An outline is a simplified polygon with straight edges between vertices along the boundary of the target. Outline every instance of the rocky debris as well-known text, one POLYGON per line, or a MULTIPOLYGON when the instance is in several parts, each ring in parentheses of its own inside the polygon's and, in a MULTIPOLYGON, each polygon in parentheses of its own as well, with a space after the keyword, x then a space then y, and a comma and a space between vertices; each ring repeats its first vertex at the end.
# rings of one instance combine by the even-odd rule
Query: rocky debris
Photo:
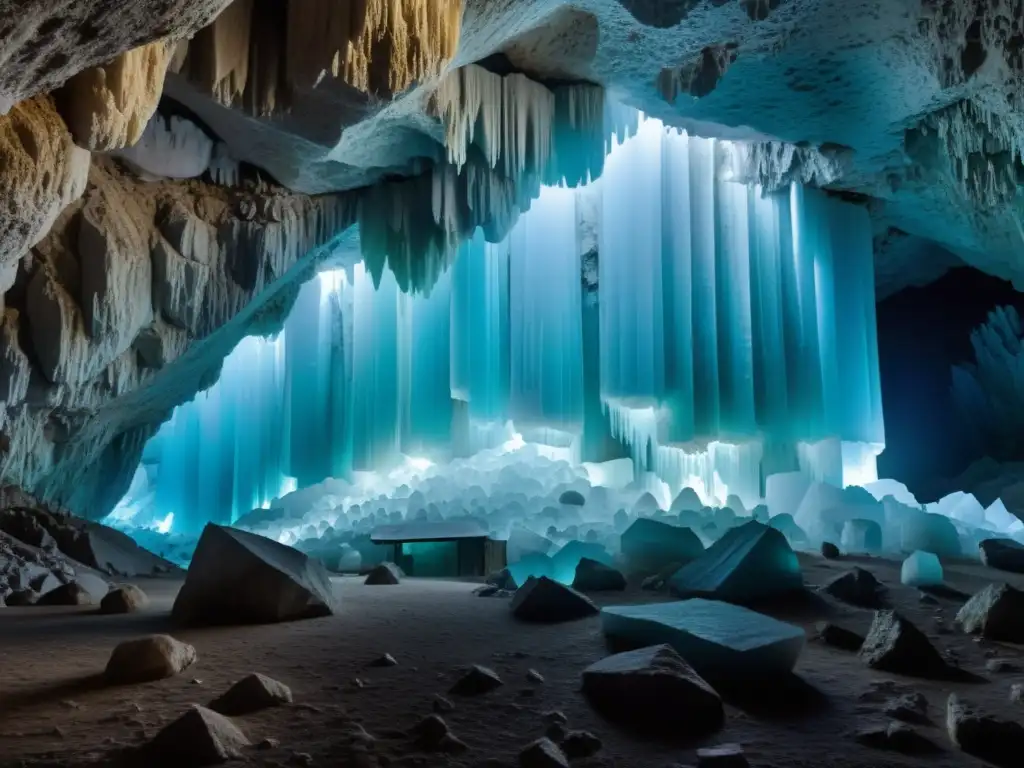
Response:
POLYGON ((559 724, 564 725, 568 723, 568 718, 563 712, 556 710, 552 710, 544 713, 543 712, 542 719, 545 723, 552 724, 559 724))
POLYGON ((651 575, 644 578, 641 584, 641 590, 659 591, 665 588, 669 579, 681 568, 683 564, 678 562, 673 562, 666 566, 659 572, 651 575))
POLYGON ((524 621, 540 623, 553 623, 575 620, 598 614, 599 610, 591 600, 575 590, 545 576, 537 577, 531 576, 516 593, 511 603, 511 611, 516 618, 524 621))
POLYGON ((627 583, 623 574, 614 568, 598 561, 583 557, 576 567, 574 580, 572 585, 574 589, 585 592, 590 591, 621 591, 626 589, 627 583))
POLYGON ((134 684, 154 681, 174 676, 191 666, 197 659, 196 651, 193 646, 179 641, 167 635, 154 635, 143 638, 122 642, 114 650, 106 666, 105 673, 106 680, 112 684, 134 684))
POLYGON ((559 746, 549 739, 545 737, 532 742, 519 753, 518 762, 519 768, 569 768, 568 758, 559 746))
POLYGON ((609 718, 660 734, 673 735, 700 736, 720 728, 724 721, 723 704, 717 692, 695 672, 683 658, 669 645, 658 645, 610 656, 589 666, 582 674, 582 691, 594 707, 609 718), (684 718, 679 716, 680 711, 687 713, 684 718))
POLYGON ((462 696, 476 696, 488 693, 503 685, 503 681, 492 669, 478 665, 473 665, 449 690, 450 694, 462 696))
POLYGON ((392 667, 398 664, 397 660, 389 653, 385 653, 370 663, 370 667, 392 667))
POLYGON ((946 717, 946 728, 951 742, 964 752, 1001 768, 1009 768, 1020 765, 1020 756, 1024 751, 1024 726, 1017 722, 1002 720, 979 713, 955 694, 951 694, 947 702, 946 717))
POLYGON ((537 671, 533 669, 529 669, 527 673, 526 677, 529 682, 537 684, 542 684, 545 682, 545 678, 537 671))
POLYGON ((455 705, 451 701, 440 695, 435 695, 433 698, 432 707, 435 713, 444 714, 452 711, 455 709, 455 705))
POLYGON ((912 692, 890 700, 885 704, 884 713, 893 719, 912 724, 926 725, 930 723, 928 715, 928 702, 924 695, 918 692, 912 692))
POLYGON ((995 569, 1015 573, 1024 573, 1024 545, 1011 539, 987 539, 980 542, 979 551, 983 564, 995 569))
POLYGON ((587 731, 569 731, 560 742, 560 747, 569 760, 581 759, 593 756, 602 749, 603 743, 598 737, 587 731))
POLYGON ((559 500, 560 504, 575 506, 585 506, 586 500, 580 492, 571 489, 565 491, 560 495, 559 500))
POLYGON ((1024 643, 1024 592, 1003 583, 989 585, 973 596, 960 610, 956 616, 956 621, 965 633, 978 634, 990 640, 1024 643))
POLYGON ((991 673, 997 674, 1018 673, 1022 671, 1021 665, 1002 659, 991 659, 986 662, 986 670, 991 673))
POLYGON ((923 677, 940 677, 949 673, 949 665, 921 631, 908 620, 893 610, 877 611, 869 632, 860 650, 860 656, 866 665, 874 669, 907 675, 923 677))
POLYGON ((185 625, 236 623, 269 623, 329 615, 335 611, 335 600, 328 573, 320 562, 291 547, 258 535, 210 523, 205 528, 193 556, 186 578, 172 609, 172 618, 185 625))
POLYGON ((367 585, 396 585, 400 583, 401 579, 404 575, 401 569, 395 564, 390 562, 386 562, 378 565, 369 571, 364 582, 367 585))
POLYGON ((289 687, 273 679, 258 673, 252 673, 235 683, 224 694, 210 702, 209 709, 227 716, 241 716, 265 709, 292 703, 293 697, 289 687))
POLYGON ((162 729, 144 748, 144 752, 152 757, 155 764, 187 768, 216 765, 242 757, 242 750, 252 745, 243 732, 228 718, 209 709, 194 704, 185 714, 162 729))
POLYGON ((413 728, 412 733, 417 747, 427 752, 441 752, 451 754, 457 754, 468 750, 467 745, 452 734, 446 722, 437 714, 432 714, 425 718, 413 728))
POLYGON ((478 597, 491 598, 499 598, 508 599, 514 597, 515 591, 500 589, 492 585, 484 585, 473 590, 473 594, 478 597))
POLYGON ((1009 697, 1011 703, 1019 704, 1020 703, 1024 703, 1024 684, 1015 683, 1011 685, 1009 697))
POLYGON ((827 645, 847 651, 856 652, 862 647, 864 640, 862 636, 853 631, 828 622, 817 622, 815 627, 818 639, 827 645))
POLYGON ((485 584, 495 587, 499 590, 506 591, 513 591, 518 589, 518 585, 508 568, 504 568, 488 576, 485 584))
POLYGON ((941 751, 939 747, 932 741, 907 724, 900 722, 891 722, 885 725, 880 725, 862 729, 856 733, 855 740, 862 745, 875 749, 893 751, 908 755, 925 755, 941 751))
POLYGON ((835 544, 826 541, 821 544, 821 553, 824 558, 829 560, 838 559, 841 553, 839 549, 835 544))
POLYGON ((76 581, 72 581, 56 588, 40 596, 35 603, 41 606, 92 606, 96 604, 92 593, 76 581))
POLYGON ((724 744, 713 747, 698 749, 697 753, 698 763, 698 768, 748 768, 749 764, 741 746, 736 744, 724 744))
POLYGON ((819 588, 820 592, 852 605, 867 608, 877 608, 883 603, 885 588, 872 573, 860 567, 856 567, 835 577, 819 588))
POLYGON ((128 584, 115 587, 100 601, 100 612, 106 614, 117 614, 132 613, 147 607, 149 603, 149 599, 143 590, 136 586, 128 584))

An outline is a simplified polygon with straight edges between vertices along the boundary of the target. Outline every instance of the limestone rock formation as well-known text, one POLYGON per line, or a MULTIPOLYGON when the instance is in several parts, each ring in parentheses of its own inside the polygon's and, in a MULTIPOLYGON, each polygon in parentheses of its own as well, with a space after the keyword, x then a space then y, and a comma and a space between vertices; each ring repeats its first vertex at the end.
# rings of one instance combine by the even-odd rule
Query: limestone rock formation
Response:
POLYGON ((185 581, 174 603, 172 614, 176 621, 186 625, 232 623, 268 623, 330 615, 335 609, 335 599, 328 574, 321 563, 292 548, 264 537, 211 523, 206 526, 195 551, 185 581))
POLYGON ((102 151, 122 148, 137 143, 156 109, 163 90, 164 77, 174 46, 169 41, 160 40, 125 52, 110 62, 82 71, 69 80, 59 95, 62 115, 78 145, 91 151, 102 151))

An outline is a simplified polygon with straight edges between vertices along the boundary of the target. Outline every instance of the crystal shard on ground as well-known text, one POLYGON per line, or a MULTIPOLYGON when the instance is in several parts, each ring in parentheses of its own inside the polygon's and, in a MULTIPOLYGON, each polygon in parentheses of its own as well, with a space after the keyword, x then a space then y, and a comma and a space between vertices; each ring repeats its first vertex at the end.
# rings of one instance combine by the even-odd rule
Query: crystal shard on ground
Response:
POLYGON ((682 597, 698 596, 738 603, 745 603, 801 590, 804 584, 798 560, 784 535, 776 529, 752 521, 729 531, 702 555, 679 570, 669 581, 669 587, 673 594, 682 597))
POLYGON ((601 612, 602 630, 606 636, 638 647, 664 643, 670 645, 696 670, 704 677, 735 679, 737 675, 761 678, 778 676, 791 672, 805 644, 806 637, 803 629, 728 603, 697 598, 688 600, 656 604, 605 607, 601 612))

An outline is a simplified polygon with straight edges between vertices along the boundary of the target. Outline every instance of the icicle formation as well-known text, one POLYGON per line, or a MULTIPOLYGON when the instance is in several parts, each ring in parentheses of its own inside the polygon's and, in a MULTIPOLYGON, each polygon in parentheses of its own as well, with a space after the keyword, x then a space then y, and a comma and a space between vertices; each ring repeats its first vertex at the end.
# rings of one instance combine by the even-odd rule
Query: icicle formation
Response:
POLYGON ((576 191, 564 188, 546 187, 530 211, 520 218, 509 237, 510 360, 510 416, 518 428, 548 427, 571 433, 581 433, 583 417, 581 270, 577 234, 576 191))
POLYGON ((995 309, 989 315, 986 323, 975 329, 970 336, 976 362, 954 366, 952 370, 952 390, 953 398, 967 428, 975 432, 975 437, 994 449, 993 458, 1006 459, 1017 456, 1024 436, 1024 326, 1015 307, 1007 306, 995 309))
MULTIPOLYGON (((600 293, 603 399, 611 413, 613 430, 630 444, 638 461, 665 474, 703 476, 707 492, 721 481, 753 501, 759 496, 760 448, 729 456, 720 445, 742 446, 767 441, 789 445, 836 440, 834 466, 858 452, 840 449, 839 442, 868 444, 873 457, 884 443, 877 361, 870 224, 864 210, 795 186, 786 194, 762 196, 759 188, 716 180, 716 142, 667 131, 656 121, 646 121, 635 139, 615 148, 606 162, 600 237, 600 293), (701 457, 696 467, 672 468, 691 461, 670 451, 701 457)), ((820 463, 830 454, 822 449, 816 455, 820 463)))

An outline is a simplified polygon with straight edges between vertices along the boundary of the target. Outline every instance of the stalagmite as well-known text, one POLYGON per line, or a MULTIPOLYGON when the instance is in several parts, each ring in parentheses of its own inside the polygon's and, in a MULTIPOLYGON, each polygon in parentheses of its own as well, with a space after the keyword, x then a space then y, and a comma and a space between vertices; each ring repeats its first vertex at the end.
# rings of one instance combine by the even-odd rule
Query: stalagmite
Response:
POLYGON ((169 61, 174 47, 162 40, 123 53, 108 64, 86 70, 71 78, 58 94, 58 106, 78 146, 93 151, 106 151, 131 146, 139 141, 159 102, 169 61))

